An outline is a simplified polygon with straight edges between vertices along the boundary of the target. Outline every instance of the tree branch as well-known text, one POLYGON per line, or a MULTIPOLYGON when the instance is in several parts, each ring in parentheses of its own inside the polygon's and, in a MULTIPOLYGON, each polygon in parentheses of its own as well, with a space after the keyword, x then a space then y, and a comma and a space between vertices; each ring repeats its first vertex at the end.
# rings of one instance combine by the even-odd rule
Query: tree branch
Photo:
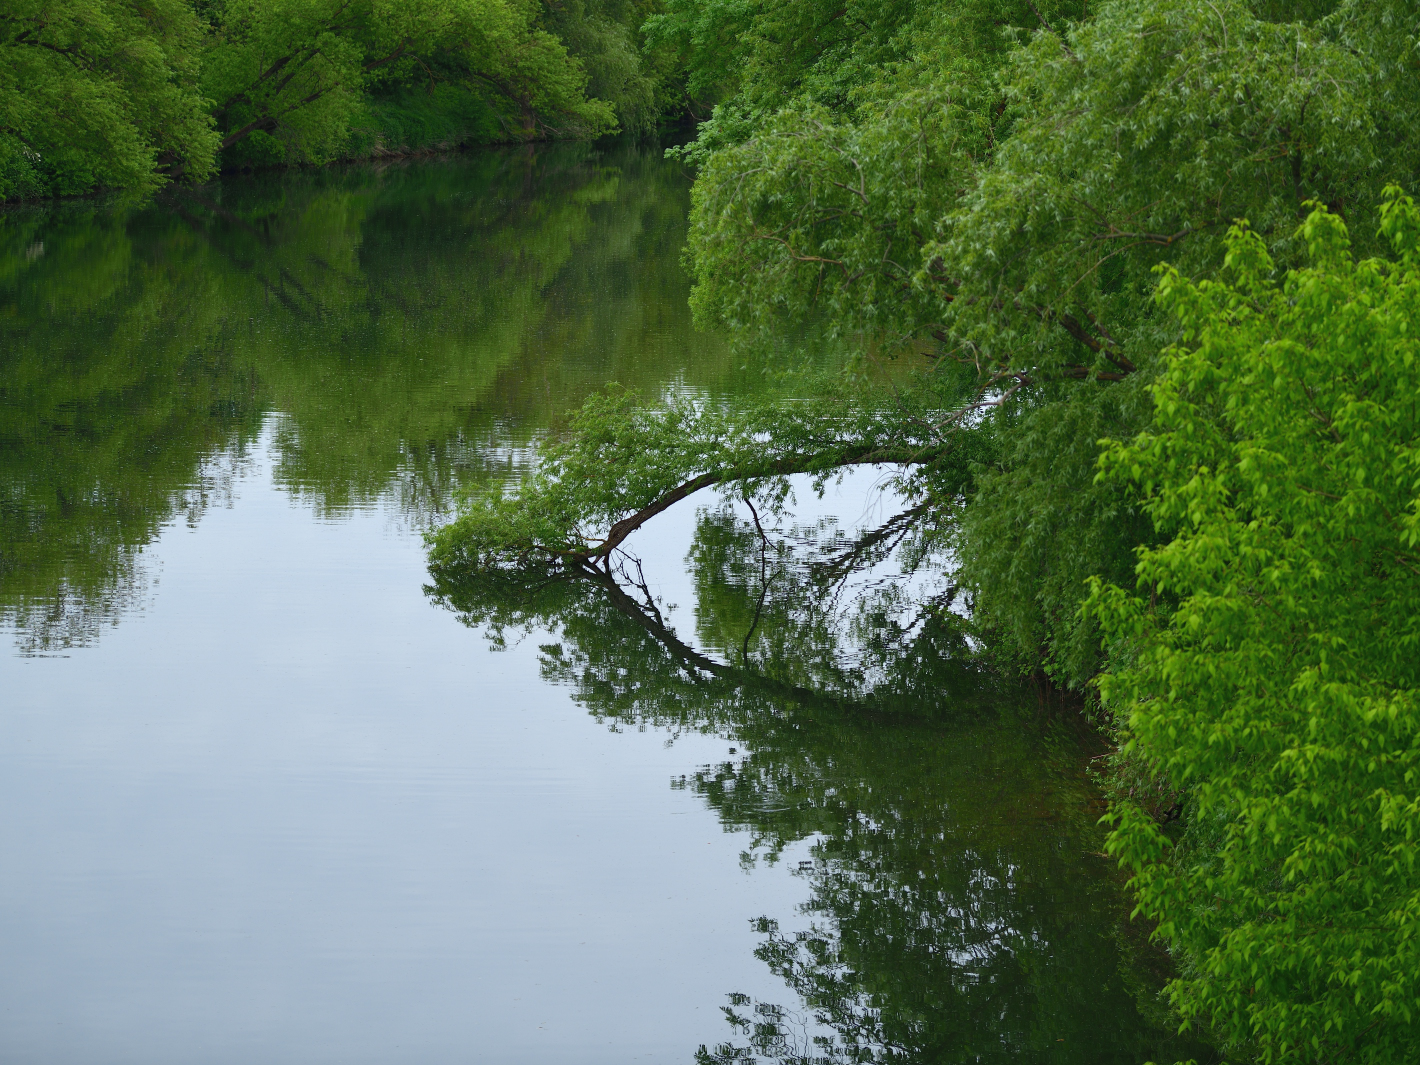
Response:
POLYGON ((674 487, 646 506, 612 524, 605 539, 594 547, 559 553, 578 562, 606 557, 640 527, 678 502, 706 488, 723 483, 862 465, 905 465, 925 463, 942 456, 948 450, 945 445, 913 451, 900 448, 884 448, 864 444, 830 460, 821 453, 785 456, 748 469, 740 467, 701 474, 674 487))

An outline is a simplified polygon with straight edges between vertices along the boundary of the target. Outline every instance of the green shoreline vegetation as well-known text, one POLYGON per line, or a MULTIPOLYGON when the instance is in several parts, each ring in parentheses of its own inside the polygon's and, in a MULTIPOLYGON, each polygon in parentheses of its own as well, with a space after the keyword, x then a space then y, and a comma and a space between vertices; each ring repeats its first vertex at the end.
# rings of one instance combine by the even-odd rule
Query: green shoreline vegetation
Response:
POLYGON ((590 138, 620 130, 639 135, 652 131, 682 96, 670 64, 642 54, 633 38, 647 0, 594 0, 542 6, 534 0, 35 0, 5 4, 0 29, 0 202, 113 189, 151 190, 174 180, 203 180, 219 169, 302 164, 550 138, 590 138))
MULTIPOLYGON (((722 403, 604 388, 543 441, 521 478, 495 469, 465 488, 456 518, 429 538, 434 589, 468 618, 497 627, 594 585, 614 597, 636 571, 622 545, 672 504, 719 492, 769 515, 799 474, 821 482, 857 465, 885 466, 906 509, 846 553, 839 567, 872 561, 891 540, 945 575, 915 606, 921 625, 893 630, 869 611, 853 623, 890 678, 924 660, 963 659, 1067 693, 1108 737, 1109 852, 1128 870, 1138 910, 1174 956, 1169 998, 1181 1021, 1237 1062, 1413 1062, 1420 1043, 1420 215, 1410 195, 1420 184, 1420 8, 1407 0, 666 0, 635 6, 473 2, 87 0, 9 13, 0 79, 0 197, 199 180, 217 167, 322 161, 406 144, 642 132, 679 113, 700 119, 695 141, 672 152, 694 170, 687 258, 696 322, 729 336, 741 365, 764 370, 758 396, 722 403)), ((714 659, 675 644, 681 669, 718 675, 752 654, 749 635, 714 659)), ((824 671, 812 688, 863 688, 824 671)))
MULTIPOLYGON (((1234 1061, 1387 1063, 1413 1060, 1420 1043, 1420 354, 1420 214, 1404 192, 1420 177, 1420 9, 1399 0, 969 0, 948 4, 795 0, 774 4, 671 0, 644 28, 650 45, 677 50, 689 92, 716 104, 680 157, 696 167, 688 257, 697 320, 723 329, 793 395, 725 408, 693 401, 652 404, 615 390, 589 401, 521 483, 472 489, 458 518, 431 538, 435 577, 483 573, 490 582, 615 574, 624 539, 673 503, 712 490, 774 508, 797 473, 821 480, 864 462, 890 468, 908 509, 894 520, 920 557, 935 552, 951 578, 920 607, 995 666, 1075 694, 1115 743, 1103 784, 1111 796, 1109 849, 1131 874, 1138 908, 1175 955, 1172 1006, 1234 1061), (921 365, 882 387, 861 369, 902 355, 921 365), (808 353, 839 352, 847 368, 826 372, 808 353)), ((901 632, 907 659, 926 650, 901 632)))

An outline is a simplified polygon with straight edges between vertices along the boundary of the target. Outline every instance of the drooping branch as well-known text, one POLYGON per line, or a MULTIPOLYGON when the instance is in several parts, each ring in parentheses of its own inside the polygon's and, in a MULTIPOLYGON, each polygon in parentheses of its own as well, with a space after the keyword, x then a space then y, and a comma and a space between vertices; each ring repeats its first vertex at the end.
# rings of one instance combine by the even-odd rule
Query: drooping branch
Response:
POLYGON ((629 536, 651 519, 693 494, 719 484, 866 465, 911 465, 928 463, 944 455, 948 448, 942 446, 919 449, 887 448, 864 444, 832 457, 819 453, 799 454, 782 457, 748 468, 742 466, 704 473, 681 483, 638 510, 612 524, 605 539, 590 549, 565 552, 566 557, 578 561, 607 558, 629 536))
POLYGON ((264 114, 227 135, 220 143, 220 148, 225 149, 242 140, 257 130, 269 131, 275 128, 277 124, 277 120, 269 115, 264 114))
POLYGON ((815 565, 816 570, 823 580, 830 582, 843 579, 859 566, 865 558, 883 550, 890 551, 938 504, 936 500, 930 498, 893 516, 876 528, 862 534, 840 553, 815 565))
POLYGON ((651 519, 692 494, 730 479, 726 473, 705 473, 675 487, 635 513, 614 523, 610 528, 606 538, 598 547, 586 552, 573 552, 573 557, 585 559, 605 557, 613 551, 633 532, 651 519))
POLYGON ((943 476, 965 484, 978 449, 969 434, 937 430, 930 424, 941 400, 940 394, 897 395, 898 410, 892 416, 837 396, 727 408, 676 396, 647 409, 636 394, 614 386, 589 398, 566 429, 540 443, 537 466, 514 487, 494 483, 470 493, 455 520, 431 535, 431 558, 438 569, 498 572, 572 571, 590 565, 609 571, 615 555, 633 533, 676 504, 709 488, 738 486, 757 497, 788 490, 781 479, 798 473, 823 478, 863 465, 934 469, 933 483, 948 492, 943 476))
POLYGON ((584 581, 601 589, 614 609, 646 632, 694 679, 719 681, 747 689, 767 692, 792 705, 852 712, 859 720, 880 719, 885 716, 883 709, 868 700, 825 689, 813 688, 772 676, 748 662, 737 665, 718 661, 684 642, 674 630, 623 587, 614 574, 589 566, 579 566, 561 579, 584 581))

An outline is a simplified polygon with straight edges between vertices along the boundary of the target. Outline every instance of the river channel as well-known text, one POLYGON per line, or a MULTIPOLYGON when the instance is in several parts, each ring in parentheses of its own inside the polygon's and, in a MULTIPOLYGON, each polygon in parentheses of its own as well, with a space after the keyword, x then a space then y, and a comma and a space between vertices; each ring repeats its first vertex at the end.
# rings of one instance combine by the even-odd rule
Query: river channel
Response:
POLYGON ((638 534, 620 583, 508 588, 432 583, 422 535, 448 517, 461 482, 516 472, 538 436, 605 383, 731 401, 760 386, 723 341, 692 329, 682 265, 690 176, 653 149, 572 146, 228 178, 140 203, 82 201, 0 214, 0 1060, 10 1065, 719 1062, 1136 1063, 1200 1055, 1178 1037, 1158 995, 1165 962, 1134 924, 1096 824, 1103 808, 1087 769, 1100 747, 1077 717, 980 671, 944 637, 885 622, 912 583, 872 578, 821 580, 824 564, 892 511, 873 470, 810 493, 765 536, 743 503, 686 502, 638 534))

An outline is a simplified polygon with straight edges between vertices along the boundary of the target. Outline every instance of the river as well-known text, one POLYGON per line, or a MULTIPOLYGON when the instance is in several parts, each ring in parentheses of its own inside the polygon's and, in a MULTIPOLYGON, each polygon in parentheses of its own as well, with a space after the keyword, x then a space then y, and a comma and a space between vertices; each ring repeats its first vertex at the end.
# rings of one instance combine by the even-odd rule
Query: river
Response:
POLYGON ((430 584, 422 534, 447 518, 460 482, 515 473, 538 436, 604 383, 730 401, 761 386, 723 341, 692 329, 682 266, 690 178, 651 149, 568 146, 230 178, 142 203, 80 201, 0 214, 0 1033, 0 1060, 13 1065, 814 1061, 1135 1063, 1200 1053, 1178 1037, 1157 993, 1165 962, 1134 924, 1095 822, 1103 807, 1086 769, 1100 747, 1077 717, 980 671, 947 637, 882 619, 906 609, 878 558, 854 583, 821 580, 824 562, 891 511, 871 470, 799 502, 773 535, 761 538, 743 504, 684 503, 638 534, 622 583, 529 587, 430 584))

